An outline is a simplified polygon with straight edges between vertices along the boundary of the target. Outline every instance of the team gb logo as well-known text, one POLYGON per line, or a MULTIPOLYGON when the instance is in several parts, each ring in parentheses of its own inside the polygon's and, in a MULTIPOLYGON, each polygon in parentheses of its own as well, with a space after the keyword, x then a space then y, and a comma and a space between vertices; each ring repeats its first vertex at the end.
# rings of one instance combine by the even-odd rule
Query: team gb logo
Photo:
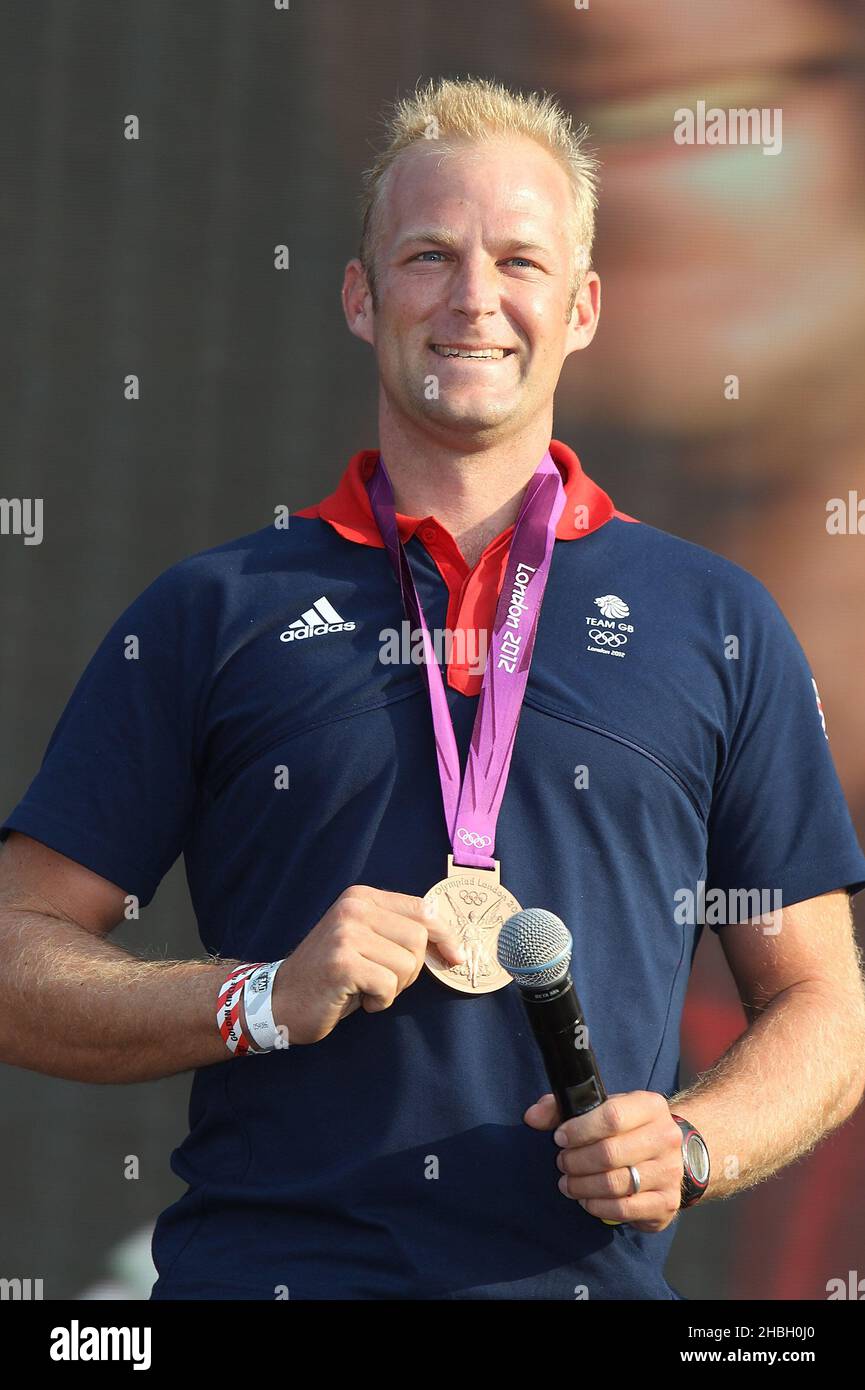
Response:
POLYGON ((586 616, 588 644, 586 650, 594 654, 624 658, 629 639, 634 633, 634 625, 621 620, 630 617, 630 609, 628 604, 616 594, 608 594, 594 598, 594 604, 600 611, 600 615, 586 616))
POLYGON ((605 618, 620 619, 629 616, 630 610, 628 605, 620 598, 612 593, 595 599, 595 603, 605 618))

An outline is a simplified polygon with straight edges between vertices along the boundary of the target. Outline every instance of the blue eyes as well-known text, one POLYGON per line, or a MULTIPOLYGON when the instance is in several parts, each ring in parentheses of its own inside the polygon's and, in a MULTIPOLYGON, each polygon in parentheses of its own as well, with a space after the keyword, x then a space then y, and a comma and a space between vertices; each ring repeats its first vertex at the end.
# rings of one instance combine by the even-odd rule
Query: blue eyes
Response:
MULTIPOLYGON (((418 253, 411 259, 417 260, 424 256, 442 256, 446 254, 439 251, 433 251, 431 250, 418 253)), ((510 258, 504 263, 507 264, 518 261, 529 267, 536 265, 526 258, 516 256, 510 258)))

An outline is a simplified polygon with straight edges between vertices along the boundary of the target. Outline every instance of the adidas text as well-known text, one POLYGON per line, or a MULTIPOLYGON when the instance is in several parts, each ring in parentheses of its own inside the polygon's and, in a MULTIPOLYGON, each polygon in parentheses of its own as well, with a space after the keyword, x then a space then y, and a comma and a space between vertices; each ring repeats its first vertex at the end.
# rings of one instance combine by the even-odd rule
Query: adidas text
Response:
POLYGON ((338 623, 324 624, 313 627, 289 629, 280 634, 280 640, 286 642, 303 639, 332 632, 354 630, 357 625, 353 622, 342 622, 338 623))

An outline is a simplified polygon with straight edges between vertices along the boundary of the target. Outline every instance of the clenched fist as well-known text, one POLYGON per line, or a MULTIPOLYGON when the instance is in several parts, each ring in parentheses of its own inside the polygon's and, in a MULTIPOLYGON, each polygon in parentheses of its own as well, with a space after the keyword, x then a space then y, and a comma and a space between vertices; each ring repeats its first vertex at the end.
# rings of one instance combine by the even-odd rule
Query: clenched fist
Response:
POLYGON ((444 958, 455 965, 465 958, 456 930, 437 921, 434 911, 420 897, 377 889, 364 885, 352 885, 345 890, 279 969, 274 983, 272 1003, 274 1022, 287 1028, 289 1045, 314 1043, 326 1037, 341 1020, 360 1007, 371 1013, 388 1009, 396 997, 414 982, 422 968, 428 943, 432 941, 444 958))

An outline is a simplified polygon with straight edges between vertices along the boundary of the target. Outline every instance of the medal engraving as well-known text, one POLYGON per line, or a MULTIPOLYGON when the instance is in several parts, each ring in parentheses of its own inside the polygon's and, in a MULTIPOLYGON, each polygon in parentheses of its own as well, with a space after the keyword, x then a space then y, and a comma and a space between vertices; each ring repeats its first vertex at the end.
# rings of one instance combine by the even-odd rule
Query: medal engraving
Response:
POLYGON ((448 923, 454 927, 465 949, 467 958, 464 963, 452 965, 441 956, 433 943, 429 944, 425 958, 426 967, 446 985, 461 992, 481 994, 498 990, 511 982, 511 976, 500 967, 496 958, 497 939, 503 922, 521 909, 517 900, 499 881, 498 863, 491 871, 453 865, 453 855, 448 855, 448 876, 434 884, 424 896, 424 902, 435 905, 437 920, 448 923))

